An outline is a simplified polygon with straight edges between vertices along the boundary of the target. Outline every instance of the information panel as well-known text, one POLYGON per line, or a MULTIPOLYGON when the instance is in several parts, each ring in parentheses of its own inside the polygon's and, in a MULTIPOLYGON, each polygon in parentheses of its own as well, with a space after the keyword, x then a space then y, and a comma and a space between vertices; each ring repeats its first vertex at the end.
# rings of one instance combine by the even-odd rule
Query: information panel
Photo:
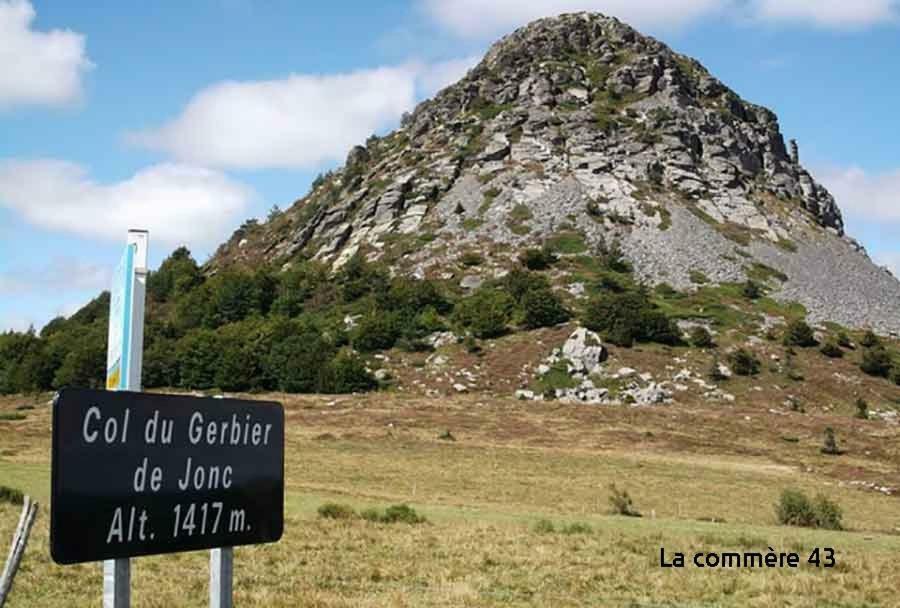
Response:
POLYGON ((57 563, 64 564, 279 541, 283 530, 283 473, 284 413, 280 403, 66 388, 59 393, 53 408, 51 531, 51 554, 57 563))

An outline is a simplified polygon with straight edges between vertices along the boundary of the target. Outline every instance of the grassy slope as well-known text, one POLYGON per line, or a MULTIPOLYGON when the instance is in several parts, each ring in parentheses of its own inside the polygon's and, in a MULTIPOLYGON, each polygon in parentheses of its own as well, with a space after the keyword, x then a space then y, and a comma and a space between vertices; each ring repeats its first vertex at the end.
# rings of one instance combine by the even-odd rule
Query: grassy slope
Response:
MULTIPOLYGON (((474 396, 438 400, 385 394, 359 398, 287 397, 287 533, 280 544, 236 550, 236 595, 237 605, 283 606, 884 606, 897 605, 900 510, 898 498, 838 485, 831 460, 819 454, 813 440, 787 445, 773 433, 803 434, 811 416, 767 416, 754 406, 732 406, 727 417, 717 407, 607 408, 533 404, 474 396), (805 565, 798 570, 716 571, 659 569, 659 550, 764 550, 770 545, 778 550, 809 550, 816 545, 836 548, 839 567, 825 572, 805 565), (787 484, 827 494, 842 503, 849 532, 818 532, 773 526, 772 503, 787 484), (429 518, 430 524, 417 527, 317 520, 314 509, 329 499, 362 507, 408 501, 429 518), (646 518, 632 519, 607 516, 606 487, 611 481, 627 488, 646 518), (539 534, 532 529, 540 517, 559 522, 589 522, 591 534, 539 534), (450 428, 459 441, 443 443, 435 437, 450 428), (720 525, 699 520, 710 518, 728 520, 720 525)), ((99 565, 59 568, 48 559, 48 511, 43 507, 10 606, 96 606, 101 586, 99 565)), ((22 421, 0 423, 0 484, 19 486, 48 503, 49 408, 41 404, 22 421)), ((205 553, 138 559, 133 567, 134 606, 206 605, 205 553)), ((864 450, 867 441, 896 444, 898 429, 875 423, 852 441, 864 450)), ((18 516, 17 508, 0 504, 0 539, 9 538, 18 516)), ((896 470, 896 455, 880 451, 872 467, 896 470)), ((0 411, 10 411, 21 399, 0 401, 0 411)), ((830 422, 847 435, 840 419, 830 422)))

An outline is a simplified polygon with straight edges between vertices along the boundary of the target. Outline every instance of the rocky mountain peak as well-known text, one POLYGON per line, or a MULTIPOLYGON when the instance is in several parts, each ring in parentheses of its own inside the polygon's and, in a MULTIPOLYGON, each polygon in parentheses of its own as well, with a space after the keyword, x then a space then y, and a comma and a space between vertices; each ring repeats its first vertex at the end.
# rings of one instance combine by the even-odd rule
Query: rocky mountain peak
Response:
POLYGON ((404 116, 399 129, 350 150, 345 166, 317 180, 310 194, 264 224, 246 224, 214 256, 210 269, 232 264, 287 263, 301 255, 339 267, 357 253, 388 263, 395 271, 451 279, 458 273, 456 261, 475 250, 485 260, 466 284, 507 271, 524 248, 552 243, 562 252, 574 255, 616 241, 643 280, 688 289, 699 275, 712 282, 740 281, 762 266, 785 278, 775 287, 779 296, 801 301, 815 318, 900 331, 900 283, 873 263, 845 233, 840 211, 833 197, 801 166, 796 145, 789 153, 774 112, 743 100, 696 62, 613 18, 588 12, 538 20, 497 41, 469 74, 404 116))

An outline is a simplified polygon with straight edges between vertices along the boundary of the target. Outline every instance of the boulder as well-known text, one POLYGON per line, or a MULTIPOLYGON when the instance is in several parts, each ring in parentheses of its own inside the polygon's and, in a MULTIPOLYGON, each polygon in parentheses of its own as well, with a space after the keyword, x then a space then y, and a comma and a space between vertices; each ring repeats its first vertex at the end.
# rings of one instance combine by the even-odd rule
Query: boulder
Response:
POLYGON ((608 356, 608 352, 602 343, 600 338, 596 333, 584 328, 577 328, 569 337, 564 344, 562 350, 562 357, 569 362, 569 372, 583 372, 589 374, 595 373, 608 356))

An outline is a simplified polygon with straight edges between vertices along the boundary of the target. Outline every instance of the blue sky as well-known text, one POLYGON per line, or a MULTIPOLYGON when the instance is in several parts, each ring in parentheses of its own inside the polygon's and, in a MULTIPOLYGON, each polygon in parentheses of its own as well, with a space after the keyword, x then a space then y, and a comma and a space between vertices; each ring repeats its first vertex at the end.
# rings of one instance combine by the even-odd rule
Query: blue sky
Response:
POLYGON ((191 2, 91 2, 0 0, 0 330, 42 325, 57 314, 69 314, 107 286, 129 226, 151 229, 151 266, 184 242, 202 262, 245 218, 263 217, 272 205, 286 206, 304 194, 316 173, 340 163, 351 145, 396 126, 403 111, 462 75, 497 37, 532 19, 570 10, 595 10, 615 15, 698 60, 747 100, 770 107, 778 114, 786 137, 799 139, 802 161, 834 192, 846 216, 850 233, 860 239, 879 262, 900 270, 900 34, 900 4, 894 0, 553 0, 419 0, 300 2, 281 0, 195 0, 191 2))

